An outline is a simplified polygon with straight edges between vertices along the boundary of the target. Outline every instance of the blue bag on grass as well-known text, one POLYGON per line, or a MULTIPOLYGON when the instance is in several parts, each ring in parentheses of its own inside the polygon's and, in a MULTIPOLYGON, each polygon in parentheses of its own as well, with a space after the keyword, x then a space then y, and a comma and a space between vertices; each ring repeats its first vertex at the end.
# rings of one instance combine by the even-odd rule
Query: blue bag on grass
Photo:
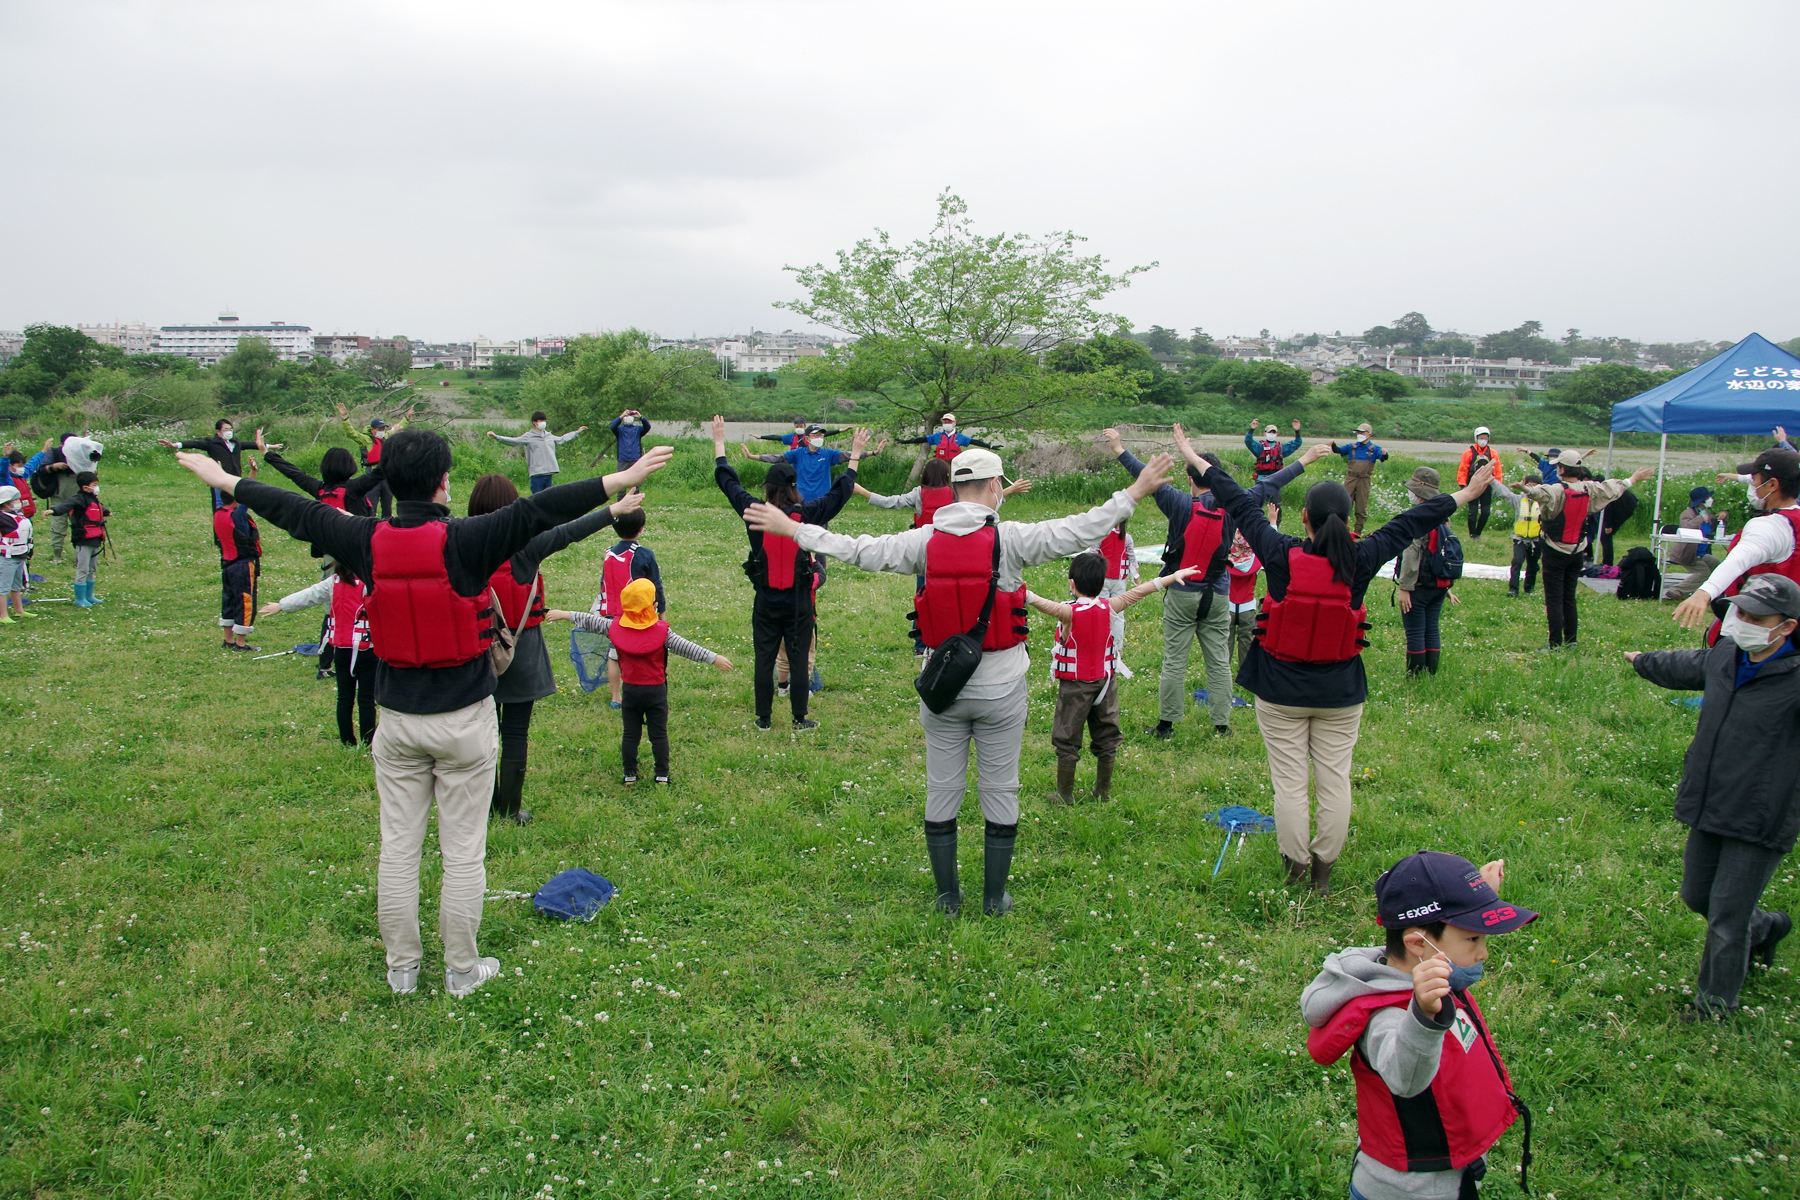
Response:
POLYGON ((591 922, 616 893, 617 888, 606 879, 583 868, 574 868, 561 872, 543 885, 532 897, 533 905, 545 915, 560 920, 579 919, 591 922))

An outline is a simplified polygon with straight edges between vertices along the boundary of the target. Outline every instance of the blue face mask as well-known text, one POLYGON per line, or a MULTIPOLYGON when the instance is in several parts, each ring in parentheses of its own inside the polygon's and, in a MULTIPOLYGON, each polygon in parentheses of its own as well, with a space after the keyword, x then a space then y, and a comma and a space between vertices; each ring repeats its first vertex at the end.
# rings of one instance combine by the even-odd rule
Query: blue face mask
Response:
POLYGON ((1459 990, 1466 990, 1479 982, 1483 975, 1484 963, 1479 963, 1468 967, 1453 965, 1448 981, 1452 989, 1459 990))

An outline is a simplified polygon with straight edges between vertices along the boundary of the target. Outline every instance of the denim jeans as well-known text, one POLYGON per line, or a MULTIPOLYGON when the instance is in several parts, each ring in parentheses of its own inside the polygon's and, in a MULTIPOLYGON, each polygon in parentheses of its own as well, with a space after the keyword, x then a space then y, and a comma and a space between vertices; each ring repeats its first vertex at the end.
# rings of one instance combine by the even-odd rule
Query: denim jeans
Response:
POLYGON ((552 486, 554 479, 554 473, 530 474, 528 483, 530 494, 535 495, 552 486))

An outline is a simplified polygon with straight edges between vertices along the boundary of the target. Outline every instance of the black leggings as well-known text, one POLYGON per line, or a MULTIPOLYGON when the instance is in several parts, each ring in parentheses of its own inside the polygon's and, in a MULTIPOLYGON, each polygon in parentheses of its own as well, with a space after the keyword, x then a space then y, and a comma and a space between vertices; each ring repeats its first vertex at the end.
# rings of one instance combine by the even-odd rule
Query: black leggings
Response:
MULTIPOLYGON (((787 593, 759 591, 754 602, 752 617, 754 660, 753 678, 756 715, 759 720, 771 720, 775 689, 775 662, 778 648, 785 642, 790 670, 797 681, 803 681, 815 627, 815 616, 808 596, 798 603, 787 593)), ((808 710, 809 689, 804 682, 798 682, 789 691, 790 710, 795 720, 805 719, 808 710)))
POLYGON ((1470 501, 1467 507, 1467 526, 1471 537, 1479 537, 1487 525, 1491 517, 1493 493, 1491 487, 1470 501))
POLYGON ((1440 621, 1448 590, 1432 586, 1417 588, 1411 592, 1412 605, 1409 611, 1401 613, 1408 654, 1416 654, 1441 649, 1440 621))
POLYGON ((331 647, 330 651, 335 665, 337 692, 337 723, 341 741, 348 746, 357 746, 356 731, 352 723, 353 711, 360 725, 363 745, 371 743, 377 727, 376 708, 373 693, 374 676, 377 663, 376 655, 367 650, 356 652, 354 672, 351 665, 353 650, 346 647, 331 647))
POLYGON ((529 728, 535 701, 505 702, 498 705, 498 724, 501 761, 525 762, 528 758, 529 728))
POLYGON ((669 773, 669 744, 667 734, 668 701, 666 684, 642 685, 622 684, 621 705, 623 721, 621 756, 624 775, 636 776, 638 768, 638 752, 643 729, 646 724, 653 755, 656 776, 666 778, 669 773))
POLYGON ((1524 572, 1523 589, 1527 595, 1533 590, 1539 571, 1542 546, 1540 538, 1524 538, 1514 535, 1508 591, 1516 595, 1520 589, 1522 567, 1524 572))

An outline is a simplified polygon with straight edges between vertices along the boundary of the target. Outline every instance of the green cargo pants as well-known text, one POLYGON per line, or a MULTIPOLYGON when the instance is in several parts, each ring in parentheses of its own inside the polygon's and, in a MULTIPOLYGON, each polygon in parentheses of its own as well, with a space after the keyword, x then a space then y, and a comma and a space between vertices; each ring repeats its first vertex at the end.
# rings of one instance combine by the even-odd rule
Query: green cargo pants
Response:
POLYGON ((1230 606, 1224 593, 1213 593, 1210 610, 1202 621, 1198 615, 1205 592, 1170 589, 1163 592, 1163 623, 1164 651, 1159 684, 1159 720, 1174 723, 1183 718, 1187 696, 1187 671, 1193 639, 1199 639, 1204 665, 1212 725, 1229 725, 1232 684, 1229 655, 1230 633, 1230 606))

